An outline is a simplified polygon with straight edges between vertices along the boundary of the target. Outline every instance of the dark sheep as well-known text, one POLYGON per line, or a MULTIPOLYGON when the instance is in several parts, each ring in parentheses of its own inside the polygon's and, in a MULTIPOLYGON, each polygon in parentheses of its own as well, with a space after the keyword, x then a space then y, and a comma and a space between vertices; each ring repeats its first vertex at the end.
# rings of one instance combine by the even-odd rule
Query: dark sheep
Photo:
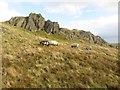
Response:
POLYGON ((70 46, 73 48, 78 47, 80 45, 76 43, 75 43, 70 46))
POLYGON ((49 46, 49 41, 45 40, 43 41, 42 42, 41 40, 40 45, 44 45, 49 46))

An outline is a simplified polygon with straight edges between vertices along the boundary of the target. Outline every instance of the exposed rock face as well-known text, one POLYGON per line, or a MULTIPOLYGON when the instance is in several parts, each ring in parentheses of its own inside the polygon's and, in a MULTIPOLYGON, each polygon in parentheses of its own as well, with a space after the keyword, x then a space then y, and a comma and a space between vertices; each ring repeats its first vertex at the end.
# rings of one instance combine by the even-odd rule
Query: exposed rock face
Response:
POLYGON ((101 45, 107 44, 108 43, 99 36, 96 36, 94 35, 90 32, 86 32, 82 30, 78 33, 80 33, 80 37, 81 36, 85 39, 89 41, 91 43, 93 43, 101 45))
POLYGON ((40 15, 42 14, 37 14, 31 13, 28 18, 27 21, 28 22, 26 26, 26 29, 29 29, 34 31, 35 30, 39 30, 43 29, 45 23, 45 19, 40 15))
POLYGON ((59 31, 59 26, 58 22, 53 22, 49 20, 48 19, 45 23, 44 28, 46 32, 54 34, 54 33, 58 33, 59 31))
POLYGON ((59 24, 57 23, 59 22, 53 22, 49 20, 45 21, 45 20, 42 16, 41 14, 30 13, 28 17, 16 17, 12 18, 8 21, 6 21, 6 23, 11 24, 15 26, 21 27, 25 29, 27 29, 31 31, 36 31, 43 30, 48 33, 57 34, 64 35, 62 34, 66 35, 66 39, 76 40, 79 39, 84 39, 90 42, 91 43, 93 43, 98 44, 104 46, 102 45, 107 45, 108 43, 100 37, 98 36, 93 35, 91 32, 87 32, 82 30, 78 30, 76 29, 70 30, 66 28, 60 28, 59 24))
POLYGON ((49 32, 47 33, 52 32, 53 25, 52 21, 48 20, 45 22, 45 23, 44 27, 46 32, 49 32))
POLYGON ((25 29, 27 29, 31 31, 35 31, 43 29, 45 23, 45 19, 43 18, 41 14, 30 13, 28 17, 16 17, 12 18, 8 21, 6 22, 15 26, 21 27, 25 29))
POLYGON ((102 46, 106 46, 107 44, 107 42, 99 36, 96 36, 91 33, 92 32, 87 32, 82 30, 78 30, 74 29, 75 30, 70 30, 63 28, 61 28, 61 32, 67 35, 67 37, 65 38, 73 40, 81 39, 81 38, 88 41, 89 43, 98 44, 102 46))
POLYGON ((58 33, 60 29, 59 30, 59 26, 58 22, 53 22, 53 33, 58 33))
POLYGON ((52 33, 52 34, 60 32, 59 31, 59 26, 58 22, 53 22, 49 20, 45 21, 45 20, 42 16, 41 14, 30 13, 28 17, 16 17, 12 18, 8 21, 6 22, 15 26, 21 27, 25 29, 27 29, 31 31, 38 31, 42 29, 43 29, 48 33, 52 33))
POLYGON ((26 19, 23 17, 13 17, 15 18, 11 18, 7 23, 11 24, 15 26, 23 27, 24 26, 25 28, 25 23, 26 19))

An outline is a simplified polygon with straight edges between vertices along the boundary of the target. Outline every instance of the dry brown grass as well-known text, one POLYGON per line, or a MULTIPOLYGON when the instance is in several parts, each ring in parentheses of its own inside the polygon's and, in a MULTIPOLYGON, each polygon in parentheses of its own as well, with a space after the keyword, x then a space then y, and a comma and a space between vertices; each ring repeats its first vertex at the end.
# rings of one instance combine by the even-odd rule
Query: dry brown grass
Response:
MULTIPOLYGON (((70 87, 68 88, 77 87, 88 88, 93 87, 91 88, 112 87, 118 87, 120 84, 119 79, 120 81, 120 77, 118 73, 116 72, 118 68, 117 61, 118 63, 118 59, 117 55, 118 51, 115 49, 106 47, 102 47, 97 45, 92 45, 92 50, 85 50, 85 47, 89 45, 89 43, 85 42, 79 44, 81 45, 77 48, 71 48, 70 45, 72 42, 63 43, 65 42, 61 40, 59 40, 60 44, 59 46, 42 46, 38 45, 40 40, 46 39, 43 37, 41 37, 30 32, 25 31, 15 27, 6 25, 6 24, 1 25, 4 27, 3 38, 2 42, 3 44, 2 56, 3 56, 2 66, 3 70, 3 82, 2 86, 5 87, 39 87, 44 88, 42 87, 57 88, 61 88, 70 87)), ((57 38, 56 40, 60 39, 61 38, 57 38)))

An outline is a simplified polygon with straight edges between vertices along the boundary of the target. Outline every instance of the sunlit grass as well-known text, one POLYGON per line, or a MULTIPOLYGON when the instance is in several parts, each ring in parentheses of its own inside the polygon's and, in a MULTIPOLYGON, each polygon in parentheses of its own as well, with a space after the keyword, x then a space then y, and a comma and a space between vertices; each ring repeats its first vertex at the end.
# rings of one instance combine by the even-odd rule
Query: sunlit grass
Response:
POLYGON ((90 88, 90 87, 94 88, 109 87, 119 87, 120 83, 120 81, 119 83, 120 78, 119 74, 117 72, 118 66, 117 64, 118 58, 117 56, 118 50, 113 48, 99 46, 94 44, 94 45, 82 40, 83 39, 76 41, 71 41, 65 38, 65 36, 55 35, 50 35, 45 32, 41 31, 37 32, 31 32, 27 30, 4 24, 3 22, 2 26, 4 29, 3 28, 2 39, 2 45, 3 47, 2 52, 3 62, 2 60, 3 74, 3 82, 2 86, 5 87, 36 87, 45 88, 43 87, 56 88, 65 88, 70 87, 68 88, 75 87, 90 88), (58 46, 50 46, 48 47, 39 45, 39 41, 46 39, 55 40, 59 42, 61 44, 58 46), (71 48, 70 45, 76 42, 80 44, 81 45, 77 48, 71 48), (92 46, 92 50, 88 50, 84 49, 88 46, 92 46))

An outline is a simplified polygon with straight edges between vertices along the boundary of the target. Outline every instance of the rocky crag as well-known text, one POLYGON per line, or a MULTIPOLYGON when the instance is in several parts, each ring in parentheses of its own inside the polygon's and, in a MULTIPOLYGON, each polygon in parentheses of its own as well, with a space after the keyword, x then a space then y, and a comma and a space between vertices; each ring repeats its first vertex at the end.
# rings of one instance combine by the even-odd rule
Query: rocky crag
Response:
POLYGON ((8 22, 7 20, 6 23, 19 27, 30 30, 31 31, 39 31, 43 30, 48 33, 55 34, 60 34, 58 35, 66 34, 67 37, 65 38, 73 40, 79 39, 81 38, 86 40, 91 43, 97 44, 102 46, 106 46, 109 44, 99 36, 96 36, 91 33, 92 32, 88 32, 81 30, 75 30, 77 29, 70 30, 66 28, 60 28, 60 24, 59 26, 58 22, 53 22, 49 20, 46 21, 44 17, 41 14, 31 13, 30 12, 29 16, 25 17, 15 17, 11 18, 8 22))

